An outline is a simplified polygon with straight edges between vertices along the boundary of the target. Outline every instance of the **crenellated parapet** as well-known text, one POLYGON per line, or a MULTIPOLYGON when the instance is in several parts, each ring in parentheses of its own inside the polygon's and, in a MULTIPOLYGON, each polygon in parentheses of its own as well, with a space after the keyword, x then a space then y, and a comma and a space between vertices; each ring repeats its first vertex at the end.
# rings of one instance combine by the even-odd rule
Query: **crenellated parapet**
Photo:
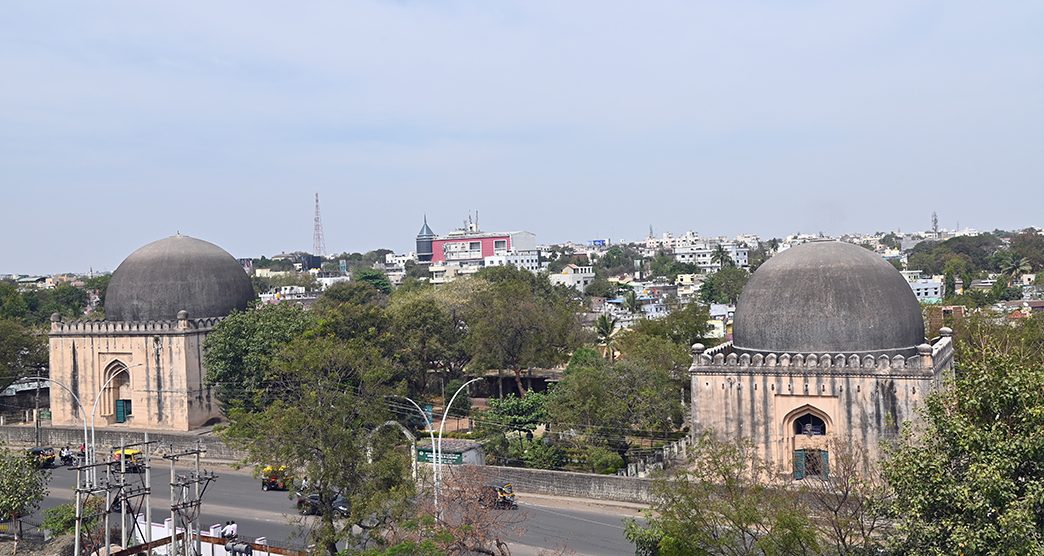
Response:
POLYGON ((908 355, 867 352, 849 353, 771 353, 751 352, 737 348, 730 342, 708 349, 698 343, 692 346, 693 361, 689 374, 740 374, 746 371, 764 374, 823 373, 846 375, 890 375, 931 376, 952 368, 953 354, 952 330, 944 327, 940 332, 940 336, 916 347, 916 355, 908 355))
POLYGON ((223 318, 219 317, 189 318, 187 312, 181 310, 176 319, 153 321, 118 321, 96 320, 79 320, 64 322, 57 313, 51 316, 50 336, 105 335, 119 336, 134 335, 156 335, 179 334, 198 332, 209 332, 223 318))

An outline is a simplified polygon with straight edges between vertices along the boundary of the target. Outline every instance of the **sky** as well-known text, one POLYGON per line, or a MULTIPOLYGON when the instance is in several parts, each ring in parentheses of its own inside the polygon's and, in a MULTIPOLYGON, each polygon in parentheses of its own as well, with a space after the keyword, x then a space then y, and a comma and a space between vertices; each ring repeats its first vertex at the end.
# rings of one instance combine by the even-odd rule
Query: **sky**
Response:
POLYGON ((548 1, 76 2, 6 1, 0 29, 0 274, 111 270, 136 247, 178 232, 215 242, 239 258, 312 248, 314 193, 320 194, 327 251, 410 250, 425 213, 436 233, 447 233, 477 209, 484 230, 531 230, 541 243, 598 238, 636 240, 654 232, 779 236, 795 233, 927 229, 934 210, 945 228, 1011 229, 1044 224, 1044 3, 947 1, 548 1))

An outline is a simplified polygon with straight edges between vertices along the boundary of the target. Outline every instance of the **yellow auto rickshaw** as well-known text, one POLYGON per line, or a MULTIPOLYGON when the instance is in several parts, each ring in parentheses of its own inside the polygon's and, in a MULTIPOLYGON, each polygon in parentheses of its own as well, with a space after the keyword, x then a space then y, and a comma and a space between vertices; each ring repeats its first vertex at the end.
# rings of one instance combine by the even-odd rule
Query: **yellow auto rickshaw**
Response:
POLYGON ((54 466, 56 457, 53 448, 47 447, 37 447, 27 450, 27 455, 35 464, 39 468, 49 468, 54 466))
POLYGON ((110 465, 114 472, 121 470, 121 461, 125 461, 124 465, 127 472, 139 473, 144 471, 145 463, 143 454, 140 450, 127 448, 122 450, 118 449, 113 449, 110 465))
POLYGON ((277 466, 267 465, 261 471, 261 487, 263 491, 276 490, 288 490, 290 482, 288 470, 287 466, 277 466))

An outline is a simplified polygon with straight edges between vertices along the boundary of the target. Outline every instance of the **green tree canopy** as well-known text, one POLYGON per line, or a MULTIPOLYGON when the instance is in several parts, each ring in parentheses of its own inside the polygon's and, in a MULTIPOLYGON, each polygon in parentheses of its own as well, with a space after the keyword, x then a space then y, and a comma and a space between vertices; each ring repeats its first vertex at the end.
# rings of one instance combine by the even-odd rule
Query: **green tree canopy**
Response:
POLYGON ((382 541, 384 526, 395 522, 406 512, 416 489, 409 477, 409 457, 393 449, 398 432, 394 430, 372 442, 374 432, 392 416, 383 400, 389 395, 403 393, 394 387, 394 369, 379 350, 360 339, 345 341, 331 337, 295 339, 273 359, 271 378, 279 387, 265 406, 252 411, 236 407, 229 412, 229 425, 222 433, 228 444, 247 451, 247 461, 296 468, 309 480, 310 489, 319 495, 321 514, 311 532, 311 540, 326 553, 332 556, 338 553, 337 543, 347 540, 353 545, 382 541), (347 520, 337 520, 333 508, 334 498, 339 494, 347 500, 350 514, 347 520))
POLYGON ((372 268, 360 267, 353 272, 353 280, 364 282, 369 284, 382 293, 386 295, 392 292, 392 286, 387 276, 383 271, 372 268))
POLYGON ((745 270, 734 266, 725 266, 720 270, 708 276, 701 285, 700 296, 701 300, 708 303, 720 303, 735 304, 739 297, 749 277, 749 273, 745 270))
POLYGON ((696 445, 688 472, 672 474, 655 481, 653 513, 647 516, 647 524, 641 525, 631 519, 624 534, 636 545, 636 554, 650 556, 759 555, 764 556, 814 554, 819 552, 819 542, 810 516, 788 491, 772 479, 776 472, 761 460, 753 445, 723 441, 705 434, 696 445))
POLYGON ((13 521, 31 515, 38 509, 41 502, 48 494, 47 486, 50 478, 50 471, 38 469, 35 461, 27 457, 23 450, 11 450, 0 442, 0 520, 13 521))
POLYGON ((432 370, 457 374, 468 360, 464 344, 466 326, 461 311, 453 311, 452 306, 442 303, 439 295, 432 288, 417 291, 401 294, 397 291, 387 310, 390 326, 394 360, 410 378, 412 390, 421 391, 425 390, 427 371, 432 370))
POLYGON ((47 339, 45 334, 33 330, 25 326, 16 320, 5 318, 0 318, 0 390, 4 389, 17 379, 39 373, 47 367, 48 357, 47 339))
POLYGON ((204 343, 203 361, 207 371, 207 383, 215 387, 217 398, 227 411, 235 408, 256 409, 272 394, 268 391, 273 388, 273 359, 290 341, 302 336, 316 323, 315 314, 291 304, 263 305, 256 309, 233 313, 221 321, 207 337, 204 343))
POLYGON ((906 427, 897 447, 885 463, 885 474, 895 493, 894 513, 901 536, 896 538, 896 549, 902 553, 939 554, 1044 554, 1044 471, 1044 435, 1044 368, 1040 361, 1044 320, 1035 316, 1011 327, 976 318, 964 321, 958 345, 956 376, 950 385, 928 396, 921 410, 924 423, 921 428, 906 427))
POLYGON ((508 266, 485 268, 475 279, 485 281, 488 286, 475 291, 466 316, 467 330, 465 345, 473 366, 478 370, 505 369, 514 372, 519 394, 524 396, 526 391, 521 382, 521 370, 532 367, 551 367, 567 360, 571 352, 581 341, 577 312, 579 305, 565 288, 552 287, 544 277, 508 266))

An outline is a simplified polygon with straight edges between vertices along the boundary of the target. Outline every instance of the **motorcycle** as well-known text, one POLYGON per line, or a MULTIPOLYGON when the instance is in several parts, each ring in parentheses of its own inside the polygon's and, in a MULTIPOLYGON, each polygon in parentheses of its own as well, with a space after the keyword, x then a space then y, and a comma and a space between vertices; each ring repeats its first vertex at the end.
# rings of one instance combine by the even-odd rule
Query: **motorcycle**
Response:
POLYGON ((76 463, 76 457, 73 453, 69 452, 70 453, 64 453, 60 456, 60 460, 62 465, 68 467, 73 467, 76 463))

